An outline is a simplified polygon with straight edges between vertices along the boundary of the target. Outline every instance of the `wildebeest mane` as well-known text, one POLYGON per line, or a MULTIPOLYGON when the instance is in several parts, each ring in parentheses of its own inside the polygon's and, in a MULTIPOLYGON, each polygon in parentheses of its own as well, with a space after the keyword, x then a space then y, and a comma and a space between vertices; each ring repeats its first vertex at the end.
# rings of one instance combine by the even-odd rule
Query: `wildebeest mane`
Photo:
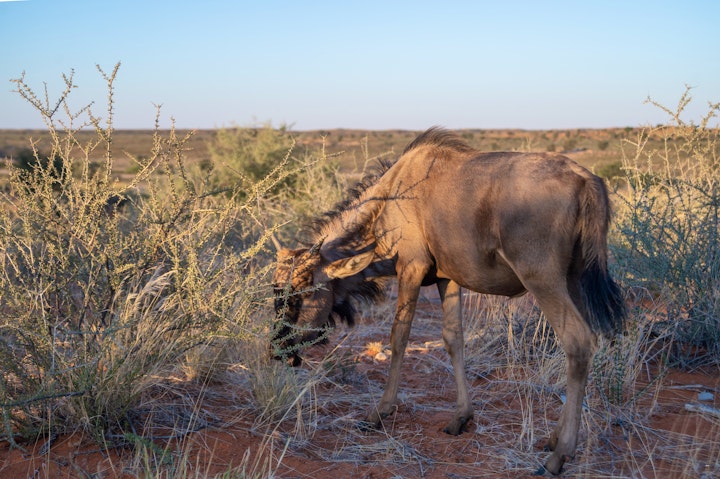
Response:
MULTIPOLYGON (((376 166, 369 171, 364 177, 346 192, 345 198, 340 201, 332 208, 313 220, 310 226, 311 235, 310 244, 314 244, 322 238, 326 229, 338 219, 345 212, 350 208, 356 206, 356 203, 367 189, 373 186, 394 164, 396 160, 381 159, 376 166)), ((413 150, 423 146, 427 146, 464 153, 473 153, 477 151, 466 143, 462 138, 455 133, 438 126, 434 126, 424 132, 407 145, 401 156, 413 150)), ((347 235, 354 235, 357 231, 349 231, 347 235)))
POLYGON ((438 126, 434 126, 424 132, 407 145, 403 152, 403 155, 415 149, 425 146, 435 147, 441 149, 447 149, 463 153, 474 153, 478 151, 469 145, 459 136, 455 133, 438 126))
MULTIPOLYGON (((358 206, 358 202, 366 191, 377 183, 382 176, 394 165, 395 161, 381 160, 361 180, 348 190, 344 198, 331 209, 316 218, 310 226, 311 238, 311 244, 316 244, 324 238, 329 228, 338 227, 336 223, 341 219, 342 215, 350 209, 358 206)), ((383 277, 369 277, 354 285, 343 300, 333 305, 334 316, 349 325, 353 325, 356 312, 355 307, 350 298, 368 301, 378 301, 384 297, 385 282, 383 277)), ((412 150, 425 146, 462 153, 472 153, 476 151, 471 147, 457 134, 439 127, 432 127, 412 141, 403 151, 403 155, 412 150)), ((362 247, 367 233, 365 229, 368 225, 355 225, 353 229, 344 231, 339 240, 335 240, 338 248, 332 252, 337 256, 329 259, 335 259, 353 254, 357 254, 362 247)))
POLYGON ((311 240, 313 244, 322 238, 327 227, 340 218, 342 214, 355 205, 355 204, 366 190, 375 185, 379 179, 392 167, 395 162, 394 160, 382 159, 365 174, 363 178, 351 187, 346 193, 344 198, 335 204, 333 208, 325 212, 313 220, 309 228, 312 236, 311 240))
MULTIPOLYGON (((395 162, 394 160, 380 159, 377 164, 370 168, 363 178, 354 185, 345 193, 344 198, 335 204, 333 208, 316 217, 304 228, 306 237, 305 246, 310 249, 321 242, 327 233, 327 229, 332 227, 335 222, 339 220, 344 213, 355 206, 363 193, 376 184, 378 180, 382 177, 395 162)), ((385 279, 378 277, 369 277, 353 283, 353 287, 346 290, 332 307, 332 314, 329 320, 328 326, 334 326, 337 319, 349 326, 354 326, 357 310, 352 300, 375 302, 385 298, 385 279)), ((344 235, 347 240, 337 251, 333 252, 332 260, 359 253, 356 243, 361 243, 363 231, 345 231, 344 235)))

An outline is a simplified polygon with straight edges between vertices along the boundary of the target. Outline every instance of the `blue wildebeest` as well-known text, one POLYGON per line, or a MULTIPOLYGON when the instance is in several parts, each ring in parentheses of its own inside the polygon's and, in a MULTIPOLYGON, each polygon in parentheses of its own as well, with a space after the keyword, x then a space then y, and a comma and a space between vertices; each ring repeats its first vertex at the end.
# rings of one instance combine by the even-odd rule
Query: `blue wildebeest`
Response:
POLYGON ((513 297, 531 291, 552 326, 567 357, 567 399, 547 446, 553 451, 540 473, 560 474, 563 463, 574 456, 587 377, 599 333, 612 334, 623 329, 624 305, 619 289, 607 270, 607 234, 610 212, 607 190, 602 180, 563 155, 546 153, 480 153, 449 131, 432 127, 409 144, 398 160, 355 188, 346 200, 316 221, 313 246, 294 250, 280 249, 274 280, 278 320, 273 342, 275 354, 300 365, 299 348, 319 339, 339 319, 352 325, 354 318, 353 296, 375 299, 381 295, 383 278, 398 276, 397 304, 390 340, 392 352, 388 382, 378 406, 371 410, 364 425, 376 427, 393 412, 397 397, 401 366, 421 285, 436 285, 442 302, 443 315, 442 336, 453 366, 457 389, 457 409, 445 432, 458 436, 473 413, 464 371, 461 288, 483 293, 513 297))

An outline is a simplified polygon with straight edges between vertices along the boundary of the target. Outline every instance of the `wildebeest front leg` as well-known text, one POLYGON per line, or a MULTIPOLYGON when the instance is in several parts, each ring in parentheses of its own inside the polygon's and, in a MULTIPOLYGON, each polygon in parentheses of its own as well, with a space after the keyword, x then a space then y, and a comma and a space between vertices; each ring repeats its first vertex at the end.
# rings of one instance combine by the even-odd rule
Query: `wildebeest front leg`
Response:
POLYGON ((444 316, 442 334, 445 347, 451 359, 457 388, 457 408, 453 418, 443 430, 447 433, 453 435, 461 434, 466 423, 472 418, 473 414, 464 368, 464 343, 461 307, 461 288, 457 283, 447 280, 441 280, 438 284, 438 289, 442 302, 444 316))
POLYGON ((384 392, 378 405, 369 414, 367 420, 368 425, 376 428, 380 426, 382 419, 393 413, 396 406, 402 363, 406 348, 424 271, 417 268, 408 267, 400 272, 398 282, 398 301, 390 339, 392 355, 391 356, 389 376, 384 392))

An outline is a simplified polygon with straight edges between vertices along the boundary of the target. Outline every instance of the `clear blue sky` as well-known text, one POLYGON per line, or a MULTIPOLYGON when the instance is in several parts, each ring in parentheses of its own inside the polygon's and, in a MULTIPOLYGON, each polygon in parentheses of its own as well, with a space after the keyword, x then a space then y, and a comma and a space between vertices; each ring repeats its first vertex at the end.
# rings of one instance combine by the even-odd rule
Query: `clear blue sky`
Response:
POLYGON ((707 101, 720 102, 720 1, 712 0, 441 1, 313 1, 125 0, 121 1, 75 0, 0 1, 0 128, 42 128, 39 115, 18 97, 10 80, 25 72, 27 81, 40 92, 45 81, 52 97, 63 88, 62 74, 74 70, 77 85, 73 106, 96 100, 96 114, 104 113, 105 89, 96 64, 110 72, 117 61, 122 63, 116 85, 116 128, 153 128, 156 104, 163 104, 163 127, 174 117, 179 128, 209 128, 267 122, 292 124, 298 130, 327 128, 420 129, 437 124, 453 128, 510 128, 547 129, 640 126, 665 121, 666 115, 644 102, 648 96, 674 107, 687 84, 694 87, 689 119, 699 119, 707 110, 707 101))

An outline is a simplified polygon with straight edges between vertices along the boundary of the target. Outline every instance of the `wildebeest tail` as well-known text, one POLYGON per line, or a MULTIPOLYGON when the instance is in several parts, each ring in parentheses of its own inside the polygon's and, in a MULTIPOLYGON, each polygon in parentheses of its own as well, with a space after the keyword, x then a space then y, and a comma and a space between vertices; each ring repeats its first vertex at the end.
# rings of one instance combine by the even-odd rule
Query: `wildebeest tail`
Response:
POLYGON ((593 330, 609 336, 623 331, 626 312, 624 300, 621 290, 609 274, 608 269, 607 235, 610 218, 610 206, 606 187, 602 179, 593 175, 587 179, 585 186, 580 196, 579 227, 579 244, 581 251, 583 267, 580 276, 580 286, 584 309, 584 315, 593 330))

